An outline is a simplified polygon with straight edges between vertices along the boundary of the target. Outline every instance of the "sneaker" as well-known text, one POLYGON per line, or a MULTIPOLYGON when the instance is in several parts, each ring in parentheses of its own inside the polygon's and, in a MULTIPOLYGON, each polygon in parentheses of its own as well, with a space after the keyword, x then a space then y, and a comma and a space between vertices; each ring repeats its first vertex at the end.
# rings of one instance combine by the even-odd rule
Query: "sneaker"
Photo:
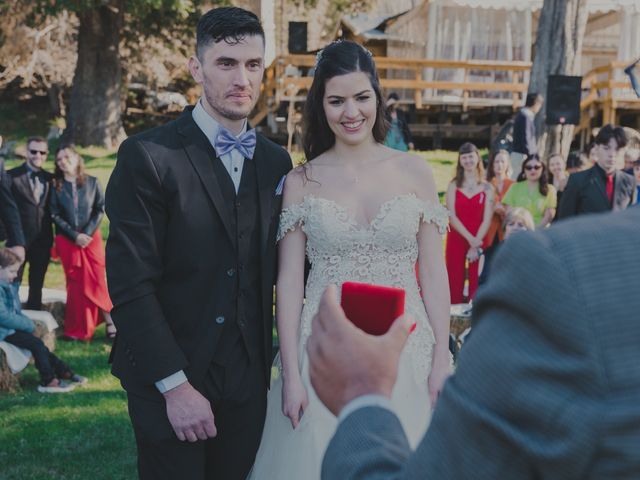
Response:
POLYGON ((88 378, 77 374, 74 374, 71 378, 67 379, 71 382, 72 385, 78 386, 82 386, 88 383, 88 378))
POLYGON ((38 385, 37 391, 41 393, 66 393, 71 391, 75 389, 75 385, 59 381, 55 384, 43 385, 38 385))

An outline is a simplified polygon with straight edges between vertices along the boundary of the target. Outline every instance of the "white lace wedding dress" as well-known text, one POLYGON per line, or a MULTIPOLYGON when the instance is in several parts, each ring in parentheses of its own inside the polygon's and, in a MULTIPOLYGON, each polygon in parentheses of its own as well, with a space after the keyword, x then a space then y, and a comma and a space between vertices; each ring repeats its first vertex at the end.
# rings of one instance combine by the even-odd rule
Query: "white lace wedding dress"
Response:
POLYGON ((269 393, 266 421, 260 447, 250 478, 257 480, 318 480, 323 456, 328 443, 335 431, 337 420, 321 403, 310 384, 306 343, 311 331, 311 320, 317 309, 321 295, 328 284, 333 283, 339 286, 346 281, 356 281, 404 288, 406 292, 405 312, 410 313, 419 325, 409 339, 401 358, 398 379, 392 395, 392 403, 412 446, 416 445, 426 431, 431 411, 427 386, 434 339, 416 279, 415 267, 418 254, 417 235, 421 221, 434 223, 443 234, 448 224, 448 213, 441 205, 424 202, 412 194, 397 195, 382 205, 378 213, 368 226, 359 225, 349 212, 334 201, 309 195, 305 197, 303 202, 284 209, 281 214, 278 241, 294 228, 302 228, 307 237, 306 252, 312 266, 306 287, 306 302, 302 311, 299 336, 299 355, 302 378, 308 392, 309 404, 297 428, 293 429, 289 419, 281 413, 282 383, 279 355, 275 360, 273 376, 269 393))

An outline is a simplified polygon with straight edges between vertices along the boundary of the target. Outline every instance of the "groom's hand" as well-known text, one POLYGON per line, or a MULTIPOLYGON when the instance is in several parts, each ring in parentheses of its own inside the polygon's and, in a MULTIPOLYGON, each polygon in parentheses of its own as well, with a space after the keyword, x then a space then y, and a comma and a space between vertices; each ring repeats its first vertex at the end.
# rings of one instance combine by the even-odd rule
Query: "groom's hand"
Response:
POLYGON ((372 336, 357 328, 348 320, 339 304, 336 285, 330 285, 323 294, 318 311, 312 322, 312 332, 307 345, 310 362, 310 379, 317 395, 329 410, 336 416, 352 400, 362 395, 371 394, 378 394, 390 397, 396 380, 400 355, 414 324, 406 315, 397 319, 388 332, 382 336, 372 336))
POLYGON ((214 416, 209 401, 191 386, 190 382, 184 382, 179 386, 164 393, 166 404, 168 418, 178 439, 182 441, 196 442, 198 440, 204 440, 215 437, 217 433, 216 427, 214 421, 214 416))

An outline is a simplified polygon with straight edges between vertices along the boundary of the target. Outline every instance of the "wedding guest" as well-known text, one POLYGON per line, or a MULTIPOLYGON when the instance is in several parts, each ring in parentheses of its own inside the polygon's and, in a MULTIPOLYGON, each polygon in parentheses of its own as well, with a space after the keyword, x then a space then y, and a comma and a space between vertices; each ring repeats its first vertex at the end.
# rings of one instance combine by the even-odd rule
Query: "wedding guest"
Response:
POLYGON ((545 165, 540 161, 539 156, 535 155, 526 159, 522 165, 522 169, 518 177, 518 182, 512 185, 507 192, 503 199, 503 203, 511 208, 516 207, 522 207, 526 209, 531 213, 537 228, 543 228, 549 225, 555 214, 557 198, 555 187, 549 184, 545 165))
POLYGON ((492 220, 486 235, 484 246, 485 250, 494 244, 503 240, 504 234, 502 226, 506 212, 505 206, 501 203, 502 199, 510 187, 514 182, 511 178, 511 169, 509 153, 507 150, 499 150, 490 160, 487 169, 487 179, 495 189, 495 203, 494 203, 492 220))
POLYGON ((588 163, 588 159, 587 155, 583 152, 570 152, 567 159, 566 166, 566 170, 568 174, 572 174, 589 168, 588 163))
POLYGON ((401 151, 414 150, 414 145, 412 139, 405 112, 398 107, 399 97, 397 93, 393 92, 389 94, 386 103, 387 110, 386 114, 389 127, 384 143, 386 146, 401 151))
POLYGON ((29 263, 29 290, 26 308, 39 311, 42 307, 42 289, 50 258, 50 251, 53 241, 53 234, 49 206, 50 184, 53 175, 43 169, 48 153, 47 141, 41 137, 32 137, 27 140, 26 162, 20 166, 8 171, 11 182, 11 191, 20 214, 22 229, 25 239, 25 261, 19 270, 15 282, 20 285, 25 266, 29 263))
POLYGON ((633 174, 633 167, 636 160, 640 158, 640 151, 636 148, 626 148, 624 155, 624 165, 623 169, 626 173, 633 174))
POLYGON ((40 376, 40 383, 36 389, 42 393, 65 393, 74 389, 76 385, 81 385, 87 383, 87 378, 76 374, 68 366, 48 349, 40 339, 32 334, 35 329, 33 321, 19 311, 19 301, 15 295, 11 283, 16 277, 21 264, 20 258, 8 248, 0 248, 0 340, 30 351, 34 358, 36 367, 40 376))
POLYGON ((485 236, 489 228, 493 214, 494 190, 492 186, 484 180, 484 169, 477 147, 471 143, 465 143, 460 147, 455 176, 447 188, 446 203, 451 216, 450 221, 451 229, 446 238, 445 257, 449 280, 451 300, 452 304, 464 303, 465 266, 468 261, 468 300, 472 299, 477 288, 478 276, 478 260, 481 254, 485 236))
POLYGON ((543 231, 515 235, 505 243, 495 261, 495 271, 474 302, 473 334, 462 349, 454 375, 446 382, 425 437, 413 451, 388 400, 396 379, 400 355, 413 327, 410 318, 402 317, 384 337, 369 336, 351 324, 340 307, 336 287, 329 287, 323 296, 308 344, 311 382, 320 400, 339 418, 339 426, 325 454, 322 472, 323 480, 473 479, 564 480, 599 479, 636 480, 639 472, 640 404, 637 399, 640 388, 640 324, 637 320, 640 296, 629 294, 629 285, 635 283, 640 266, 637 246, 640 241, 640 209, 631 209, 615 215, 589 216, 564 222, 543 231))
POLYGON ((538 153, 536 132, 534 119, 537 114, 542 108, 544 101, 544 97, 538 93, 528 93, 525 101, 525 105, 514 118, 513 135, 513 140, 511 156, 513 175, 517 175, 524 160, 530 156, 538 153))
MULTIPOLYGON (((531 231, 535 230, 535 226, 533 218, 529 211, 521 207, 516 207, 509 210, 505 217, 503 225, 504 236, 504 240, 506 240, 515 233, 519 231, 531 231)), ((479 281, 479 285, 483 285, 488 279, 492 260, 500 248, 501 243, 496 243, 490 248, 486 250, 482 262, 482 266, 479 281)))
POLYGON ((558 218, 561 219, 586 213, 593 213, 622 210, 635 202, 636 194, 636 182, 634 177, 619 170, 622 164, 622 155, 628 140, 623 128, 609 124, 601 128, 596 137, 594 150, 597 157, 597 163, 587 170, 570 175, 569 179, 558 208, 558 218))
MULTIPOLYGON (((5 172, 4 163, 4 159, 0 157, 0 222, 4 228, 6 235, 6 246, 10 248, 24 261, 25 253, 24 246, 25 242, 20 219, 20 214, 12 194, 11 189, 10 180, 5 172)), ((0 135, 0 147, 2 147, 3 139, 0 135)))
POLYGON ((105 253, 99 226, 104 215, 104 198, 100 184, 96 178, 85 173, 84 161, 73 146, 67 146, 57 150, 53 186, 50 202, 51 215, 56 227, 55 248, 61 260, 65 273, 67 296, 64 326, 64 334, 68 339, 81 340, 90 340, 97 325, 104 319, 106 323, 106 333, 108 338, 114 338, 116 332, 110 314, 112 306, 106 286, 105 253))
POLYGON ((554 186, 556 193, 556 205, 559 204, 562 194, 566 186, 569 176, 566 171, 566 164, 562 155, 558 153, 553 153, 548 159, 549 179, 549 183, 554 186))

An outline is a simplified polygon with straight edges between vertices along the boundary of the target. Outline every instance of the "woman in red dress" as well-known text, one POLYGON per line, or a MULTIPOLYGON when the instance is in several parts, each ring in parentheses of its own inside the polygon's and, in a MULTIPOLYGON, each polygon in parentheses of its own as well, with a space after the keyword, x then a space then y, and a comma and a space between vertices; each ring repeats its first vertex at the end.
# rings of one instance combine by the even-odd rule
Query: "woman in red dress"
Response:
POLYGON ((64 326, 64 336, 70 339, 81 340, 90 340, 96 327, 104 318, 107 324, 107 337, 112 339, 115 334, 115 329, 109 313, 112 308, 106 285, 104 248, 99 228, 104 212, 104 199, 98 179, 84 173, 84 162, 74 148, 69 146, 58 150, 50 205, 52 218, 56 227, 55 248, 64 268, 67 290, 67 299, 64 326))
POLYGON ((452 304, 464 303, 465 268, 468 261, 468 300, 473 299, 478 283, 478 260, 482 252, 482 245, 493 215, 494 191, 492 186, 484 180, 484 169, 477 147, 471 143, 465 143, 460 147, 455 177, 449 185, 446 198, 447 207, 451 216, 450 220, 451 230, 447 237, 445 252, 445 256, 449 279, 451 299, 452 304))

